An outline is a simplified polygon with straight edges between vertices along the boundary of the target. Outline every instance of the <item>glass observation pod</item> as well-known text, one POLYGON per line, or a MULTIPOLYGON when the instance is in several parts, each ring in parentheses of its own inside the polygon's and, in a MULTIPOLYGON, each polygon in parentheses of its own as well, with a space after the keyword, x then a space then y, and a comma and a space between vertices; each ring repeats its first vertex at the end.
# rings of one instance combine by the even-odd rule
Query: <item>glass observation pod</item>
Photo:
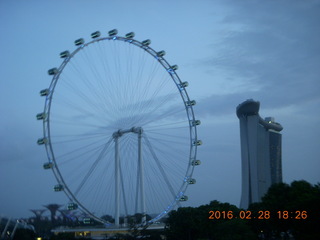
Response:
POLYGON ((39 145, 42 145, 47 143, 47 138, 39 138, 37 141, 38 146, 39 145))
POLYGON ((188 85, 188 82, 181 82, 183 83, 179 84, 180 88, 184 88, 188 87, 189 83, 188 85))
POLYGON ((83 223, 86 224, 90 224, 91 222, 91 218, 87 217, 83 218, 83 223))
POLYGON ((44 169, 51 169, 53 167, 53 163, 51 162, 46 162, 48 163, 44 163, 43 166, 44 169))
POLYGON ((75 40, 74 44, 77 46, 84 44, 84 39, 82 38, 75 40))
POLYGON ((202 124, 201 123, 201 121, 199 120, 195 120, 190 122, 192 122, 192 124, 190 125, 195 126, 202 124))
POLYGON ((187 181, 189 185, 190 184, 195 184, 196 182, 196 180, 192 178, 187 181))
POLYGON ((63 191, 64 188, 62 184, 58 184, 54 186, 54 190, 55 192, 62 191, 63 191))
POLYGON ((108 33, 109 36, 113 36, 118 34, 118 30, 116 29, 112 29, 114 30, 110 30, 108 33))
POLYGON ((166 53, 163 49, 162 51, 157 52, 157 56, 159 57, 163 57, 166 53))
POLYGON ((191 162, 192 166, 197 166, 201 164, 201 161, 199 160, 194 160, 191 162))
POLYGON ((38 113, 36 116, 37 120, 42 120, 46 118, 46 114, 44 113, 38 113))
POLYGON ((125 37, 130 39, 134 37, 135 35, 135 33, 133 32, 129 32, 131 33, 127 33, 125 36, 125 37))
POLYGON ((49 75, 54 75, 58 73, 58 69, 56 68, 51 68, 53 69, 49 69, 48 72, 49 75))
POLYGON ((68 203, 67 209, 70 210, 74 210, 78 208, 78 205, 75 203, 72 202, 68 203))
POLYGON ((198 141, 194 141, 194 145, 198 146, 202 145, 202 141, 200 140, 196 140, 198 141))
POLYGON ((49 89, 44 89, 40 91, 40 96, 47 96, 49 93, 49 89))
POLYGON ((188 200, 188 196, 183 195, 185 196, 180 197, 179 201, 187 201, 188 200))
POLYGON ((142 41, 142 44, 146 46, 150 45, 151 44, 151 40, 149 39, 142 41))
POLYGON ((91 34, 91 38, 96 38, 100 37, 101 34, 100 31, 97 31, 91 34))
POLYGON ((60 54, 60 58, 65 58, 70 56, 70 52, 66 50, 66 51, 61 52, 60 54))
POLYGON ((167 70, 168 72, 172 74, 173 72, 174 74, 174 70, 175 72, 178 68, 178 65, 174 65, 170 66, 167 70))
POLYGON ((178 69, 178 65, 174 65, 170 67, 171 70, 176 71, 178 69))
POLYGON ((194 100, 190 100, 192 101, 187 101, 187 106, 192 106, 196 105, 196 101, 194 100))

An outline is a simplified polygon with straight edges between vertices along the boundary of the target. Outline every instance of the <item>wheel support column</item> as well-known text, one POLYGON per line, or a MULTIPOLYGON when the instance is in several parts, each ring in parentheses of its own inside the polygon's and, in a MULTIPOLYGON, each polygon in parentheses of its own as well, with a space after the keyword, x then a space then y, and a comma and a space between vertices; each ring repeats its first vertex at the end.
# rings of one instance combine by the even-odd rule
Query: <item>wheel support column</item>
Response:
POLYGON ((141 224, 144 225, 146 224, 146 217, 145 200, 144 181, 144 166, 142 154, 142 128, 139 128, 138 135, 138 159, 140 178, 140 187, 141 201, 141 205, 142 217, 141 224))
POLYGON ((115 208, 115 225, 119 227, 120 207, 120 166, 119 143, 119 139, 123 134, 128 133, 134 133, 138 134, 138 160, 139 176, 138 176, 140 184, 140 200, 142 216, 141 225, 145 225, 146 223, 146 212, 145 201, 144 178, 144 166, 142 154, 142 135, 143 131, 141 127, 132 127, 132 128, 124 130, 119 130, 113 133, 113 137, 115 142, 115 208))
POLYGON ((120 204, 120 165, 119 148, 119 136, 115 137, 115 207, 116 205, 115 212, 115 225, 118 226, 119 226, 120 204))

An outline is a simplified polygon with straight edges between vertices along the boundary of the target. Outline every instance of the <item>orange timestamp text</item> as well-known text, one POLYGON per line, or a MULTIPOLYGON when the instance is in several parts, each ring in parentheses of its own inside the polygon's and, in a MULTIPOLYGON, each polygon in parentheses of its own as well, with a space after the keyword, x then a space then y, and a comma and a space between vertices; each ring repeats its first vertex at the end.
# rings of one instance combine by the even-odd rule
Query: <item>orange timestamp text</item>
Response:
POLYGON ((267 220, 272 218, 273 219, 284 219, 284 220, 288 219, 303 220, 307 219, 308 215, 307 211, 289 211, 285 210, 273 212, 266 210, 262 210, 255 212, 247 210, 247 211, 243 210, 238 212, 230 211, 211 211, 213 210, 209 211, 209 217, 207 217, 211 220, 228 219, 244 219, 248 220, 252 219, 267 220))

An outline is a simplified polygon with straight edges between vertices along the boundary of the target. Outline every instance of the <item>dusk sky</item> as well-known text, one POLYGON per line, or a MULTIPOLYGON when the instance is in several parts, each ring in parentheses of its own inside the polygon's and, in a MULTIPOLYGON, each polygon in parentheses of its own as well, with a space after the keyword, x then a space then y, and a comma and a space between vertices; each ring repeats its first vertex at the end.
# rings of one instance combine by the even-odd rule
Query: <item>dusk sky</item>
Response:
POLYGON ((65 50, 72 51, 76 48, 73 43, 78 38, 90 39, 90 33, 98 30, 106 37, 109 30, 117 28, 121 37, 134 30, 136 40, 152 39, 151 47, 158 51, 163 50, 167 53, 165 57, 169 63, 179 65, 178 74, 182 81, 189 81, 188 95, 198 103, 194 107, 196 119, 200 119, 202 124, 198 127, 198 137, 204 144, 198 148, 198 158, 203 163, 195 169, 193 177, 197 180, 196 184, 188 187, 187 192, 189 199, 183 206, 198 206, 216 200, 239 206, 241 194, 241 164, 239 120, 236 115, 236 106, 249 98, 260 101, 260 117, 272 117, 283 126, 282 137, 282 159, 283 181, 287 183, 303 179, 313 184, 320 182, 320 28, 320 0, 277 0, 269 1, 247 0, 205 0, 195 1, 117 0, 103 1, 93 0, 47 1, 0 0, 0 136, 0 216, 15 217, 32 217, 31 209, 41 209, 44 205, 52 203, 67 204, 67 197, 62 193, 55 193, 52 188, 56 183, 53 173, 43 169, 42 165, 47 161, 45 147, 36 145, 37 139, 43 136, 41 121, 36 121, 36 114, 44 110, 44 98, 39 97, 39 91, 50 86, 51 78, 47 73, 48 69, 60 66, 59 53, 65 50))

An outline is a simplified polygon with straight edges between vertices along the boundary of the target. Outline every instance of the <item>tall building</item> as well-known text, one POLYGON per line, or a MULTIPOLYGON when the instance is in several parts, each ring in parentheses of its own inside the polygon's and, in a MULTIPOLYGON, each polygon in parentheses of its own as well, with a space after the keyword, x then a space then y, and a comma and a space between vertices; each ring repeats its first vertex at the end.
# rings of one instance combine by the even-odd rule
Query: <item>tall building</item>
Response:
POLYGON ((241 153, 242 163, 242 193, 241 197, 240 208, 247 209, 250 204, 255 202, 259 202, 272 184, 282 182, 281 145, 282 136, 280 132, 283 128, 280 124, 275 122, 273 117, 262 119, 259 114, 260 102, 249 99, 238 105, 236 112, 240 122, 241 153))

